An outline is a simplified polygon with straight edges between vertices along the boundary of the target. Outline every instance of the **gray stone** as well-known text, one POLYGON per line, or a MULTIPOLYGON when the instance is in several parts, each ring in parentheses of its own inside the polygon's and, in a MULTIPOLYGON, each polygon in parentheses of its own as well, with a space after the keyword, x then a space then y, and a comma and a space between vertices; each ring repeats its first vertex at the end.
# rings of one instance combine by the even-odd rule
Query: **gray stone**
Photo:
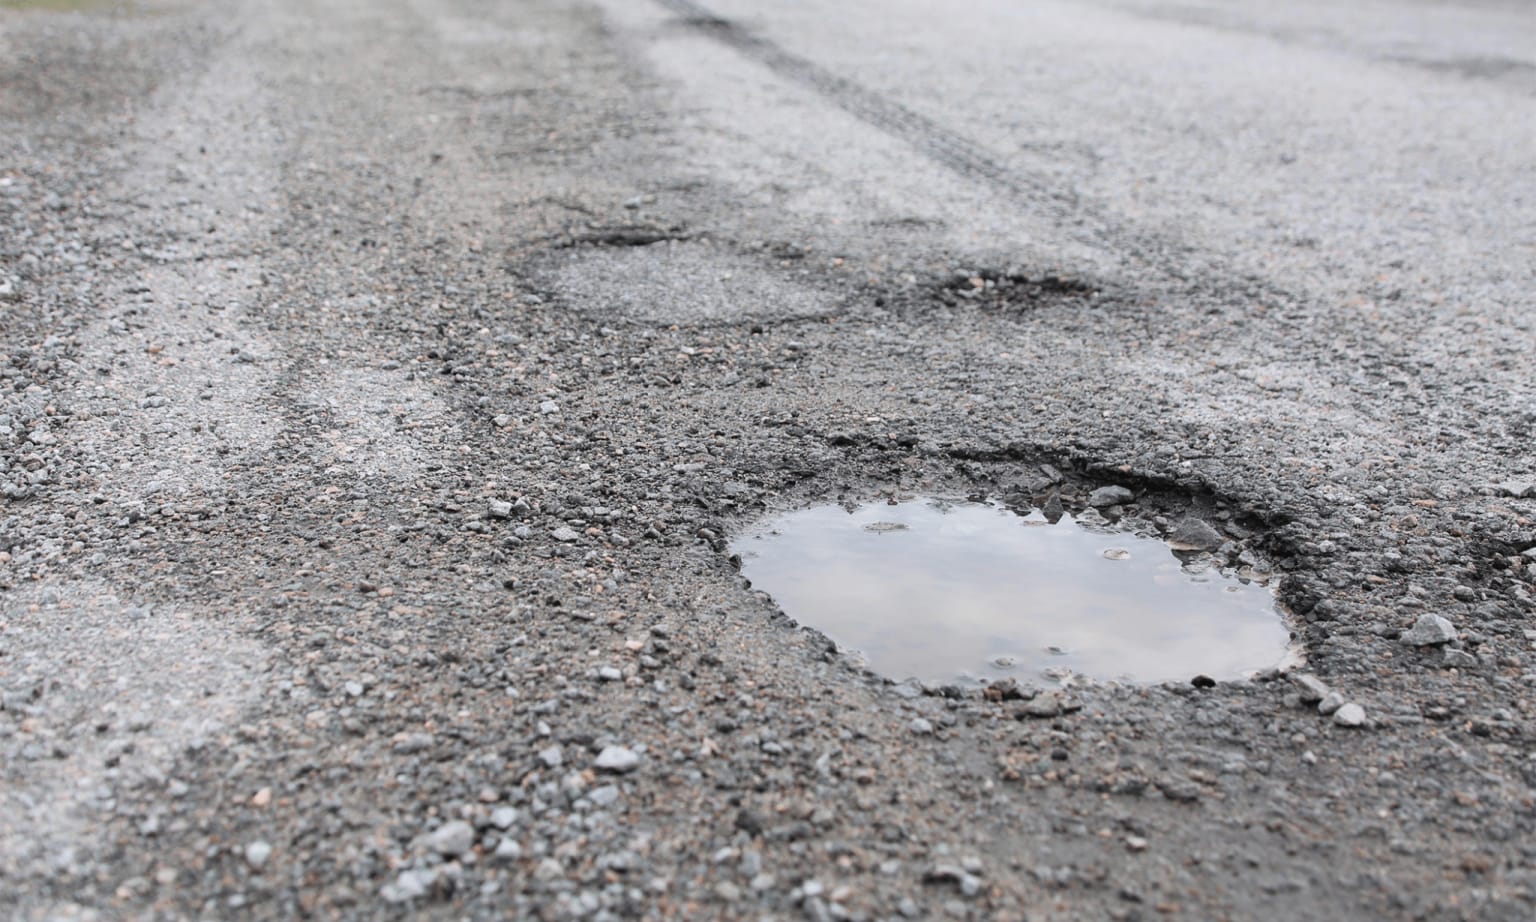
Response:
POLYGON ((1442 664, 1449 668, 1473 668, 1479 665, 1479 660, 1475 655, 1463 650, 1446 648, 1442 656, 1442 664))
POLYGON ((552 400, 547 400, 540 403, 539 408, 541 414, 546 415, 551 415, 559 413, 559 408, 557 403, 552 400))
POLYGON ((587 794, 587 798, 598 808, 605 808, 611 806, 618 801, 621 792, 617 786, 611 784, 596 788, 587 794))
POLYGON ((915 734, 922 735, 930 735, 934 733, 934 728, 931 722, 926 719, 918 717, 912 720, 909 725, 909 729, 915 734))
POLYGON ((1014 710, 1017 717, 1048 718, 1075 712, 1081 709, 1081 704, 1061 690, 1044 691, 1014 710))
POLYGON ((538 757, 541 762, 548 768, 556 768, 563 764, 563 754, 560 746, 556 745, 547 748, 539 752, 538 757))
POLYGON ((1134 492, 1122 486, 1112 485, 1095 489, 1089 494, 1088 501, 1089 505, 1096 508, 1104 508, 1131 502, 1134 498, 1134 492))
POLYGON ((600 753, 593 763, 593 767, 601 771, 619 774, 632 772, 640 765, 641 757, 629 748, 621 746, 607 746, 600 753))
POLYGON ((500 830, 508 830, 516 821, 519 813, 515 808, 508 806, 501 806, 492 811, 489 818, 490 825, 500 830))
POLYGON ((520 858, 522 853, 521 846, 515 841, 509 838, 502 838, 493 852, 493 858, 502 861, 511 861, 520 858))
POLYGON ((982 886, 981 880, 958 866, 950 864, 937 864, 926 872, 923 879, 925 883, 934 884, 954 884, 960 890, 961 894, 969 898, 979 894, 982 886))
POLYGON ((1186 518, 1179 523, 1170 534, 1168 540, 1169 546, 1176 550, 1195 551, 1209 551, 1220 547, 1225 541, 1224 537, 1205 521, 1197 518, 1186 518))
POLYGON ((512 518, 514 505, 508 501, 494 499, 489 501, 487 512, 490 517, 500 519, 512 518))
POLYGON ((387 884, 381 889, 380 894, 385 901, 392 903, 406 902, 426 895, 431 889, 437 879, 437 872, 432 869, 411 869, 403 872, 393 881, 387 884))
POLYGON ((1343 707, 1346 702, 1342 694, 1337 691, 1330 691, 1322 698, 1317 707, 1318 711, 1325 716, 1333 714, 1343 707))
POLYGON ((553 531, 551 534, 557 541, 568 543, 574 542, 579 539, 579 534, 572 528, 568 526, 561 526, 553 531))
POLYGON ((1457 639, 1456 627, 1447 619, 1441 616, 1432 614, 1424 614, 1415 622, 1414 626, 1400 637, 1401 643, 1419 647, 1449 643, 1457 639))
POLYGON ((1517 498, 1523 498, 1536 497, 1536 481, 1512 480, 1497 484, 1495 488, 1500 495, 1517 498))
POLYGON ((428 849, 438 854, 450 857, 456 857, 469 851, 473 846, 475 839, 475 832, 470 824, 461 820, 456 820, 447 823, 425 836, 424 843, 428 849))
POLYGON ((599 677, 602 681, 613 682, 620 681, 624 678, 622 671, 615 667, 610 666, 606 666, 599 669, 599 677))
POLYGON ((1334 713, 1333 718, 1334 723, 1340 726, 1354 728, 1363 726, 1366 721, 1366 713, 1361 705, 1352 702, 1343 705, 1334 713))
POLYGON ((247 864, 252 870, 258 871, 262 870, 268 861, 273 851, 273 846, 264 841, 258 840, 248 844, 244 851, 244 857, 247 864))
POLYGON ((1300 699, 1303 704, 1316 704, 1328 696, 1331 690, 1328 686, 1315 676, 1308 673, 1293 673, 1288 677, 1296 688, 1300 699))

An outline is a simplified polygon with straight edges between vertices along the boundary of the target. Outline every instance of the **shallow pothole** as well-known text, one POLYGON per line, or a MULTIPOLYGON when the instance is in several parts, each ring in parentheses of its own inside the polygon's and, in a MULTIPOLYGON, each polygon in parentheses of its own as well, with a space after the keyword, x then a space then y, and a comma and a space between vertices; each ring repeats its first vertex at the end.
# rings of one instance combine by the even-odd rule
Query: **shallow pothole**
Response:
POLYGON ((1222 571, 1209 555, 1103 525, 1097 513, 1086 512, 1081 522, 1063 511, 1052 510, 1053 525, 1040 510, 1023 515, 989 503, 955 503, 926 498, 893 504, 814 506, 773 518, 735 543, 745 575, 793 618, 824 633, 839 646, 861 652, 870 668, 891 678, 936 682, 1083 677, 1136 682, 1187 680, 1199 675, 1227 681, 1283 664, 1290 636, 1269 587, 1222 571))

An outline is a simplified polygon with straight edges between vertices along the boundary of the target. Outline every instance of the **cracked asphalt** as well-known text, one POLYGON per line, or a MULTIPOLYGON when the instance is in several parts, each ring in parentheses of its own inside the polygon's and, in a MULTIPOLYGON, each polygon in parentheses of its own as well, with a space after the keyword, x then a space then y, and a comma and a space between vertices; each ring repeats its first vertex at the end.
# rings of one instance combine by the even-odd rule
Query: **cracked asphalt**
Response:
POLYGON ((830 3, 297 0, 0 1, 0 912, 17 919, 429 918, 1528 919, 1536 912, 1536 328, 1536 18, 1527 4, 1100 2, 830 3), (1269 576, 1298 659, 1240 681, 923 683, 881 674, 742 578, 736 541, 787 509, 916 495, 1106 516, 1144 535, 1203 534, 1205 566, 1269 576))

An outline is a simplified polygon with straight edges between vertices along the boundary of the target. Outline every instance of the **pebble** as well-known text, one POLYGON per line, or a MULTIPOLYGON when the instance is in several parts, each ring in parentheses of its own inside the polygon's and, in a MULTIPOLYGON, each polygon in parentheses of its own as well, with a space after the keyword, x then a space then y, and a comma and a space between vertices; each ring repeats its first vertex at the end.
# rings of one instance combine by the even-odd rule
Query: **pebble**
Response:
POLYGON ((1308 673, 1291 673, 1290 678, 1292 684, 1296 687, 1300 701, 1304 704, 1314 704, 1321 701, 1330 694, 1331 689, 1323 682, 1315 676, 1308 673))
POLYGON ((1081 704, 1068 696, 1065 692, 1052 690, 1041 693, 1018 707, 1015 711, 1016 717, 1049 718, 1081 710, 1081 704))
POLYGON ((490 825, 499 830, 505 830, 511 827, 517 820, 518 812, 515 808, 508 806, 503 806, 492 811, 489 818, 490 825))
POLYGON ((1134 492, 1122 486, 1112 485, 1093 490, 1088 496, 1088 504, 1095 508, 1106 508, 1131 502, 1134 498, 1134 492))
POLYGON ((507 519, 512 517, 514 508, 512 503, 508 501, 492 499, 488 504, 487 513, 490 517, 500 519, 507 519))
POLYGON ((466 853, 473 847, 475 836, 474 828, 466 821, 456 820, 447 823, 430 833, 426 838, 424 843, 432 852, 449 857, 455 857, 466 853))
POLYGON ((1353 728, 1363 726, 1366 720, 1366 713, 1361 705, 1352 702, 1343 705, 1334 713, 1333 718, 1334 723, 1340 726, 1353 728))
POLYGON ((599 669, 599 678, 604 681, 611 682, 619 681, 623 679, 623 674, 621 670, 615 667, 610 666, 606 666, 599 669))
POLYGON ((557 403, 552 400, 547 400, 540 403, 539 408, 541 414, 546 415, 551 415, 559 413, 559 408, 557 403))
POLYGON ((923 718, 915 718, 910 722, 909 727, 912 733, 919 735, 930 735, 934 732, 934 728, 931 722, 923 718))
POLYGON ((621 746, 607 746, 600 753, 593 763, 593 767, 601 771, 619 774, 629 773, 639 766, 641 757, 629 748, 621 746))
POLYGON ((493 852, 493 857, 502 861, 511 861, 520 858, 522 853, 521 846, 515 841, 509 838, 502 838, 493 852))
POLYGON ((1224 542, 1224 537, 1205 521, 1197 518, 1186 518, 1179 523, 1168 536, 1168 543, 1174 550, 1207 551, 1218 549, 1224 542))
POLYGON ((384 900, 390 903, 406 902, 423 896, 429 892, 437 878, 437 871, 429 869, 411 869, 403 872, 393 881, 381 888, 380 894, 384 900))
POLYGON ((925 883, 934 884, 943 884, 947 883, 956 885, 965 897, 974 897, 980 893, 982 885, 980 878, 967 872, 958 866, 949 864, 938 864, 926 872, 923 879, 925 883))
POLYGON ((252 870, 259 871, 263 869, 272 854, 273 846, 264 841, 258 840, 247 845, 244 851, 244 857, 247 864, 252 870))
POLYGON ((556 745, 544 749, 539 752, 538 757, 543 764, 549 768, 557 768, 563 764, 563 754, 560 746, 556 745))
POLYGON ((1463 650, 1451 649, 1446 649, 1443 654, 1442 661, 1443 665, 1449 668, 1472 668, 1477 666, 1479 662, 1476 656, 1463 650))
POLYGON ((1317 704, 1317 709, 1321 715, 1330 715, 1335 713, 1346 703, 1344 697, 1338 691, 1331 691, 1317 704))
POLYGON ((572 528, 568 526, 562 526, 552 531, 552 536, 558 541, 565 543, 576 542, 579 538, 579 534, 572 528))
POLYGON ((1405 644, 1419 647, 1449 643, 1457 639, 1456 627, 1449 620, 1439 615, 1431 614, 1423 614, 1415 623, 1413 627, 1401 635, 1400 641, 1405 644))

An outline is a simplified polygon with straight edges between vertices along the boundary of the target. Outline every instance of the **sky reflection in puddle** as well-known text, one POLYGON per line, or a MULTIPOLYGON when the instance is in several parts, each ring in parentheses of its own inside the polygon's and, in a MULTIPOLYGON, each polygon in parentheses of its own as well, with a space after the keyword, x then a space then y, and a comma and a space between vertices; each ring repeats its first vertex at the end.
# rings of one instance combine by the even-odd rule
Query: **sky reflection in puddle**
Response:
POLYGON ((871 668, 893 679, 915 678, 942 682, 1015 676, 1025 680, 1071 672, 1096 678, 1150 682, 1189 679, 1198 674, 1229 680, 1281 663, 1290 637, 1268 589, 1209 570, 1191 574, 1163 541, 1123 533, 1089 530, 1067 516, 1054 525, 989 505, 920 500, 893 505, 872 503, 852 513, 834 504, 779 515, 736 543, 745 575, 796 620, 824 632, 841 646, 862 652, 871 668))

